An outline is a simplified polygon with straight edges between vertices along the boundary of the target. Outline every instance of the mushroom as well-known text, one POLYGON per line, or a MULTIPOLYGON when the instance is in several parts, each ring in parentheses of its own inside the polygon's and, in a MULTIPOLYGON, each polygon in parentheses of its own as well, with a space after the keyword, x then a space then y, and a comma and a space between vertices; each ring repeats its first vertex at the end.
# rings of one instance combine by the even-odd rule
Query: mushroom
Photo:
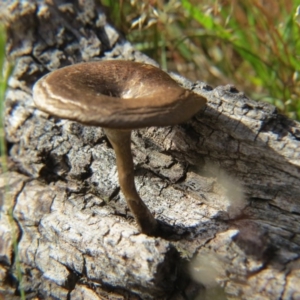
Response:
POLYGON ((86 125, 102 127, 115 152, 120 188, 135 219, 141 232, 150 235, 159 235, 159 223, 158 223, 140 197, 136 189, 134 181, 134 168, 131 150, 131 130, 151 126, 165 126, 174 125, 186 121, 199 111, 206 103, 205 98, 181 87, 166 73, 156 67, 147 64, 128 61, 115 60, 113 61, 98 61, 76 64, 56 70, 46 75, 36 82, 33 88, 33 99, 37 108, 53 116, 76 121, 86 125))

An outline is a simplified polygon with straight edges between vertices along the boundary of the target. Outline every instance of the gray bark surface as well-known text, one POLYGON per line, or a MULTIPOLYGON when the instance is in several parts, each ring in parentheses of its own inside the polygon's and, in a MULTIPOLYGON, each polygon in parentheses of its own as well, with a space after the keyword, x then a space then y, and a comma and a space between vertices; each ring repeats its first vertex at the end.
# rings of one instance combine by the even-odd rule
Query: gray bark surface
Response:
POLYGON ((38 78, 50 71, 69 64, 96 59, 123 59, 158 64, 134 49, 108 22, 99 1, 53 1, 6 1, 0 4, 0 16, 7 26, 8 37, 7 52, 14 65, 5 101, 5 122, 11 167, 9 172, 0 174, 0 292, 8 299, 18 299, 18 292, 22 286, 28 298, 55 299, 195 299, 300 299, 300 124, 277 113, 276 108, 265 103, 253 101, 230 85, 213 88, 199 81, 194 83, 175 74, 170 74, 183 86, 208 98, 207 107, 187 123, 172 127, 134 130, 132 147, 136 168, 136 182, 140 195, 157 219, 172 226, 180 237, 178 241, 149 237, 138 232, 118 186, 114 153, 101 128, 86 127, 74 122, 56 119, 34 108, 31 91, 33 85, 38 78), (18 259, 22 274, 22 282, 17 281, 18 259), (14 238, 18 245, 18 256, 14 249, 14 238))

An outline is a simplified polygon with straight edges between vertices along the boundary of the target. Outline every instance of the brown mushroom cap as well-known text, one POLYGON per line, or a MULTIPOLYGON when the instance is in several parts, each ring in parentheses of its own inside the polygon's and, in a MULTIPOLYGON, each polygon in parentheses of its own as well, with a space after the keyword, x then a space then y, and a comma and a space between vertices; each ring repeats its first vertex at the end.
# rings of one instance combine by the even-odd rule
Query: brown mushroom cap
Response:
POLYGON ((88 125, 100 126, 110 128, 131 129, 152 126, 163 126, 174 125, 185 121, 200 110, 206 103, 206 99, 192 92, 182 88, 165 72, 151 65, 135 62, 114 60, 116 61, 98 61, 76 64, 59 69, 44 76, 33 87, 33 98, 36 106, 43 111, 60 118, 70 119, 88 125))

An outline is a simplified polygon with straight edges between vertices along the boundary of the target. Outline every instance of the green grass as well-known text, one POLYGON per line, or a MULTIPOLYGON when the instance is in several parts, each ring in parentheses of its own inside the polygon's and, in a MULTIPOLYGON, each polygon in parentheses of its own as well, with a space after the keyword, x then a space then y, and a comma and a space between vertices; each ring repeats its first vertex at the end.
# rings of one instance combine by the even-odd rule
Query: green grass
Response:
MULTIPOLYGON (((6 61, 5 52, 5 45, 6 37, 4 27, 0 26, 0 71, 1 69, 0 78, 0 112, 1 116, 0 121, 0 154, 1 158, 0 165, 0 172, 4 174, 8 172, 7 161, 7 151, 4 132, 4 103, 5 93, 7 86, 8 79, 10 72, 10 64, 6 61)), ((11 225, 12 237, 13 247, 15 260, 16 274, 19 283, 23 282, 22 281, 22 274, 21 267, 19 259, 18 251, 17 230, 18 230, 13 218, 13 206, 12 206, 9 212, 8 212, 11 225)), ((8 178, 6 178, 6 182, 4 194, 5 199, 3 203, 10 203, 13 205, 13 201, 10 197, 9 189, 8 184, 8 178)), ((21 285, 19 288, 21 299, 25 299, 25 294, 21 285)))
POLYGON ((6 150, 4 136, 4 121, 3 114, 4 96, 6 88, 7 80, 5 77, 4 71, 5 53, 5 35, 4 28, 0 26, 0 68, 1 72, 0 77, 0 149, 1 161, 2 169, 5 168, 6 164, 6 150))
POLYGON ((164 69, 176 71, 192 80, 199 79, 213 85, 232 83, 245 92, 253 99, 267 101, 277 106, 281 112, 292 118, 300 120, 300 10, 297 16, 297 8, 300 4, 300 0, 289 0, 267 1, 263 2, 259 0, 231 1, 185 0, 151 0, 145 1, 103 0, 102 3, 108 7, 111 19, 137 48, 158 61, 164 69))

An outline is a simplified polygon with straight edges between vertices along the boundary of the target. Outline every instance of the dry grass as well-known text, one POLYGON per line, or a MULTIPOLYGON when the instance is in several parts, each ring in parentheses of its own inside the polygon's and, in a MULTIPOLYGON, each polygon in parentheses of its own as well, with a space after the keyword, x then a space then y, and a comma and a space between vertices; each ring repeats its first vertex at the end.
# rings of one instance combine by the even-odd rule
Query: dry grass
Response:
POLYGON ((111 18, 137 48, 160 62, 162 68, 176 71, 193 80, 199 79, 214 85, 231 83, 247 93, 252 99, 267 101, 277 106, 281 112, 295 119, 300 119, 300 82, 299 78, 300 66, 300 52, 299 31, 300 17, 297 8, 300 4, 300 0, 268 0, 222 1, 172 0, 168 1, 158 0, 139 1, 135 0, 128 1, 105 0, 101 1, 107 5, 111 14, 111 18))

